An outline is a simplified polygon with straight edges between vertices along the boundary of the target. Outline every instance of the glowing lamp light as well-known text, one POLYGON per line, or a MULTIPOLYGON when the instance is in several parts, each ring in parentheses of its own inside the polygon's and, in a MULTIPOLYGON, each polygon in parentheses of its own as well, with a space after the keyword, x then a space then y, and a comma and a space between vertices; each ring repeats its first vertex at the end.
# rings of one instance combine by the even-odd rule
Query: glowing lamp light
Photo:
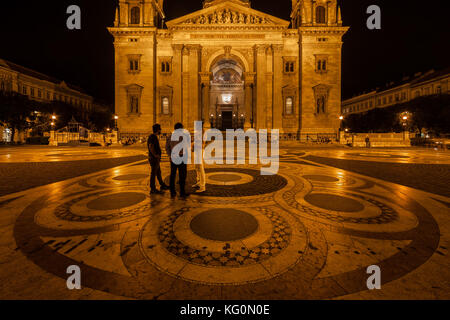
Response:
POLYGON ((223 102, 227 104, 231 103, 232 99, 232 94, 223 94, 222 97, 223 102))
POLYGON ((345 118, 342 116, 340 116, 339 119, 342 120, 345 118))
POLYGON ((54 114, 52 117, 53 120, 56 120, 56 116, 54 114))
POLYGON ((408 120, 408 117, 407 116, 403 116, 403 120, 408 120))
POLYGON ((117 120, 120 118, 116 115, 115 117, 114 115, 114 119, 117 120))
POLYGON ((52 121, 51 126, 54 126, 56 124, 53 122, 52 121))

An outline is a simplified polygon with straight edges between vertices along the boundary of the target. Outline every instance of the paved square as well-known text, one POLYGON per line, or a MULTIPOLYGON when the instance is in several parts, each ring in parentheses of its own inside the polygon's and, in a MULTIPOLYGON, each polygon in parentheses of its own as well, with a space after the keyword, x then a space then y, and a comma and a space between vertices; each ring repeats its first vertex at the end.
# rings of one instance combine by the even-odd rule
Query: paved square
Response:
MULTIPOLYGON (((207 193, 193 194, 186 200, 170 199, 170 194, 150 195, 148 162, 132 160, 127 164, 35 188, 5 195, 0 198, 0 299, 324 299, 450 299, 450 265, 448 250, 450 245, 449 190, 449 154, 432 150, 405 149, 391 150, 355 150, 340 148, 301 148, 293 145, 282 148, 279 174, 272 176, 260 176, 259 166, 206 166, 207 193), (428 192, 426 178, 414 188, 404 186, 412 181, 406 174, 404 184, 389 182, 398 178, 390 171, 409 170, 408 164, 425 168, 432 179, 440 171, 438 185, 444 185, 436 193, 428 192), (370 264, 381 267, 382 290, 367 290, 367 268, 370 264), (81 269, 82 290, 67 290, 67 267, 77 264, 81 269), (374 169, 365 175, 354 173, 366 170, 366 166, 374 169), (343 164, 348 170, 340 169, 343 164)), ((21 159, 20 152, 1 152, 1 166, 13 158, 21 159)), ((109 158, 115 151, 102 151, 88 153, 89 159, 109 158)), ((196 182, 193 167, 188 172, 188 187, 196 182)), ((63 166, 65 154, 76 154, 76 149, 57 153, 63 166)), ((118 156, 142 155, 145 151, 131 150, 118 156)), ((163 174, 168 180, 169 165, 167 158, 162 167, 163 174)), ((47 155, 41 151, 42 155, 33 159, 42 163, 47 155)), ((413 176, 423 173, 408 172, 413 176)))

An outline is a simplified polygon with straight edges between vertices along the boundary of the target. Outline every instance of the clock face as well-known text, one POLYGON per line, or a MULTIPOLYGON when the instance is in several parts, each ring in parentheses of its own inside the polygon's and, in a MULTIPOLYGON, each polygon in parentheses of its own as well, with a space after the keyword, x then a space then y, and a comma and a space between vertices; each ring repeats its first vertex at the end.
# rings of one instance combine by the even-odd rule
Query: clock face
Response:
POLYGON ((229 104, 230 102, 231 104, 232 98, 232 94, 223 94, 222 97, 223 103, 229 104))

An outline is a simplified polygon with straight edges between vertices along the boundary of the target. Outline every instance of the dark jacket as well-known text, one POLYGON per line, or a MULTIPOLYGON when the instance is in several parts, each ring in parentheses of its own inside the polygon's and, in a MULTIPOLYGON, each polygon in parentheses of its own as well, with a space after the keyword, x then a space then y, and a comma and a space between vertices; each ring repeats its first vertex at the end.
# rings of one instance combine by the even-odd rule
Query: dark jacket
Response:
POLYGON ((151 134, 148 139, 147 143, 149 152, 148 155, 149 155, 149 159, 152 160, 160 159, 162 154, 162 153, 158 137, 154 134, 151 134))

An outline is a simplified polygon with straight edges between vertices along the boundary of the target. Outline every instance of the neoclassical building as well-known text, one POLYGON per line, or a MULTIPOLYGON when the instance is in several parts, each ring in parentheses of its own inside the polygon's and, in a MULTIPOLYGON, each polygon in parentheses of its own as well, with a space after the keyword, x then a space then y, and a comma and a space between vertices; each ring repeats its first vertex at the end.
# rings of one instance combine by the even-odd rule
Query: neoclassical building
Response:
POLYGON ((176 122, 183 122, 187 128, 193 128, 195 120, 204 120, 205 126, 221 129, 236 128, 279 129, 282 134, 294 136, 310 134, 333 134, 338 131, 341 108, 341 59, 342 37, 349 28, 343 26, 337 0, 292 0, 291 22, 253 9, 249 0, 205 0, 201 10, 166 22, 162 0, 120 0, 116 13, 115 24, 109 30, 114 37, 115 55, 115 105, 119 129, 122 135, 147 135, 155 122, 162 124, 164 132, 170 132, 176 122))

